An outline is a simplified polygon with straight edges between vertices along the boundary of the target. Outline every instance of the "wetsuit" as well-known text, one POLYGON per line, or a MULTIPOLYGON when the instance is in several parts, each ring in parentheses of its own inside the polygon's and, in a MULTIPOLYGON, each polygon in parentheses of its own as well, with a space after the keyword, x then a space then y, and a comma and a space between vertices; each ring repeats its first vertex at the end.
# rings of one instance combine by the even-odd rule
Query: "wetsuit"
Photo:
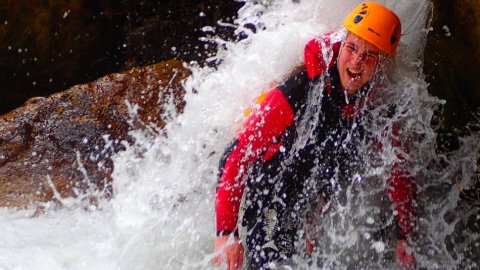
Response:
MULTIPOLYGON (((354 97, 347 97, 340 89, 340 81, 336 63, 341 43, 331 43, 330 38, 327 34, 320 40, 311 40, 305 48, 305 68, 292 75, 281 85, 270 91, 258 110, 249 117, 236 138, 226 150, 220 162, 219 179, 216 204, 217 224, 217 235, 238 234, 237 224, 240 212, 241 219, 240 226, 246 229, 244 237, 249 261, 248 266, 253 269, 268 269, 267 263, 288 258, 294 251, 295 240, 297 236, 299 220, 307 205, 321 197, 326 197, 338 186, 347 185, 353 174, 361 169, 361 161, 354 146, 367 138, 360 122, 363 100, 368 91, 369 85, 364 86, 354 97), (333 54, 328 62, 322 57, 321 46, 326 46, 333 54)), ((395 206, 400 230, 399 237, 405 237, 412 233, 412 213, 413 185, 411 178, 394 167, 388 191, 395 206)))

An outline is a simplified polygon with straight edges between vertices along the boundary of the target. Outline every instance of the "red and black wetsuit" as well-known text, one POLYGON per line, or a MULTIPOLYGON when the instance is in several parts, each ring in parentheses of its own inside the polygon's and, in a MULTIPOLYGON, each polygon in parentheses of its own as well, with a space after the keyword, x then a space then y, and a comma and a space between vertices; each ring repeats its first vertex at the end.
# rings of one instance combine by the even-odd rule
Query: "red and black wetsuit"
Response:
MULTIPOLYGON (((227 149, 220 163, 219 180, 216 203, 217 225, 217 235, 237 234, 237 224, 241 201, 244 196, 242 227, 247 227, 246 244, 252 268, 261 269, 266 262, 291 256, 298 218, 304 207, 313 200, 318 199, 318 194, 331 192, 338 185, 346 185, 354 173, 361 170, 362 163, 355 147, 367 138, 361 124, 360 111, 369 86, 364 86, 355 97, 347 97, 340 89, 340 81, 336 64, 341 43, 331 44, 328 34, 321 41, 313 40, 308 43, 305 49, 305 68, 299 72, 290 76, 283 84, 270 91, 258 110, 248 118, 236 139, 227 149), (322 55, 321 44, 334 53, 331 59, 327 64, 322 55)), ((408 236, 412 231, 412 214, 413 184, 409 176, 394 167, 388 191, 396 208, 401 237, 408 236)))

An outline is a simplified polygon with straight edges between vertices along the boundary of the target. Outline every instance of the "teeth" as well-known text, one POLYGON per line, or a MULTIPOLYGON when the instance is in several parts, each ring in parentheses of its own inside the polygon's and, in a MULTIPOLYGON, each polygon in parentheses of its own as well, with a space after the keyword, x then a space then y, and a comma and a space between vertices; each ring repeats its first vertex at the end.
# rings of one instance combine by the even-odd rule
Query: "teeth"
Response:
POLYGON ((348 71, 354 75, 358 75, 362 72, 360 70, 356 70, 348 69, 348 71))

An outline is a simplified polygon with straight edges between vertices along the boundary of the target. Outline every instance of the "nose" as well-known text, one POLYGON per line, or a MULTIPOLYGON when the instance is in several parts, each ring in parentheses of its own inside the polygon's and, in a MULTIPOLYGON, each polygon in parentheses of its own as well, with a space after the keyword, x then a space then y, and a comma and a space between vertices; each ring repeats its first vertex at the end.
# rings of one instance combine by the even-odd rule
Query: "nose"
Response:
POLYGON ((355 66, 359 66, 363 64, 365 62, 366 58, 366 54, 361 52, 356 51, 352 53, 352 59, 351 59, 353 64, 355 64, 355 66))

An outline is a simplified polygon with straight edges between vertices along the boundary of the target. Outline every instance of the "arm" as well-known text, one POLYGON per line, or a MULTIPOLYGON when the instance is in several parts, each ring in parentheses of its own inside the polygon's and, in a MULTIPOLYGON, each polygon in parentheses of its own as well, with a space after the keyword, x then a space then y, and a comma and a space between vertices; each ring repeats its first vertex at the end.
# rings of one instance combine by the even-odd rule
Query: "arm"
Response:
MULTIPOLYGON (((415 210, 414 203, 416 190, 413 176, 410 175, 407 170, 408 165, 403 156, 399 155, 398 156, 399 161, 393 165, 390 177, 387 182, 388 186, 388 191, 396 213, 396 218, 399 230, 397 238, 396 253, 397 263, 403 267, 409 269, 414 268, 415 264, 412 247, 410 240, 414 233, 415 221, 415 210)), ((402 147, 401 142, 394 139, 392 143, 394 147, 398 148, 402 147)), ((398 129, 394 129, 393 135, 398 137, 398 129)))
POLYGON ((415 214, 413 204, 415 189, 412 177, 400 168, 398 163, 393 166, 390 179, 388 181, 388 191, 396 212, 396 219, 400 228, 398 237, 401 239, 405 239, 413 234, 413 229, 415 225, 415 214))
POLYGON ((217 264, 221 263, 223 256, 229 265, 234 261, 238 261, 238 256, 242 257, 243 249, 238 248, 238 241, 225 245, 225 236, 232 234, 238 238, 237 228, 238 214, 244 187, 244 180, 250 163, 258 159, 268 146, 293 122, 294 114, 288 101, 280 90, 274 88, 266 97, 257 111, 249 116, 233 144, 227 150, 220 164, 220 172, 219 183, 217 187, 216 210, 217 238, 215 248, 219 256, 214 260, 217 264), (220 251, 221 245, 225 247, 220 251))
POLYGON ((414 231, 415 221, 415 213, 413 203, 415 195, 415 186, 413 182, 413 178, 405 172, 400 169, 398 164, 395 164, 392 170, 391 177, 388 181, 388 191, 396 212, 396 218, 399 228, 396 247, 396 255, 397 263, 404 268, 411 269, 416 265, 410 240, 414 231))
POLYGON ((238 213, 244 185, 243 180, 248 169, 248 165, 253 161, 257 160, 261 153, 293 122, 294 116, 293 112, 288 102, 280 90, 274 89, 270 93, 260 105, 259 110, 250 116, 247 120, 233 145, 228 149, 221 165, 219 183, 217 189, 216 209, 217 219, 217 234, 222 235, 226 233, 231 233, 235 231, 238 217, 238 213))

